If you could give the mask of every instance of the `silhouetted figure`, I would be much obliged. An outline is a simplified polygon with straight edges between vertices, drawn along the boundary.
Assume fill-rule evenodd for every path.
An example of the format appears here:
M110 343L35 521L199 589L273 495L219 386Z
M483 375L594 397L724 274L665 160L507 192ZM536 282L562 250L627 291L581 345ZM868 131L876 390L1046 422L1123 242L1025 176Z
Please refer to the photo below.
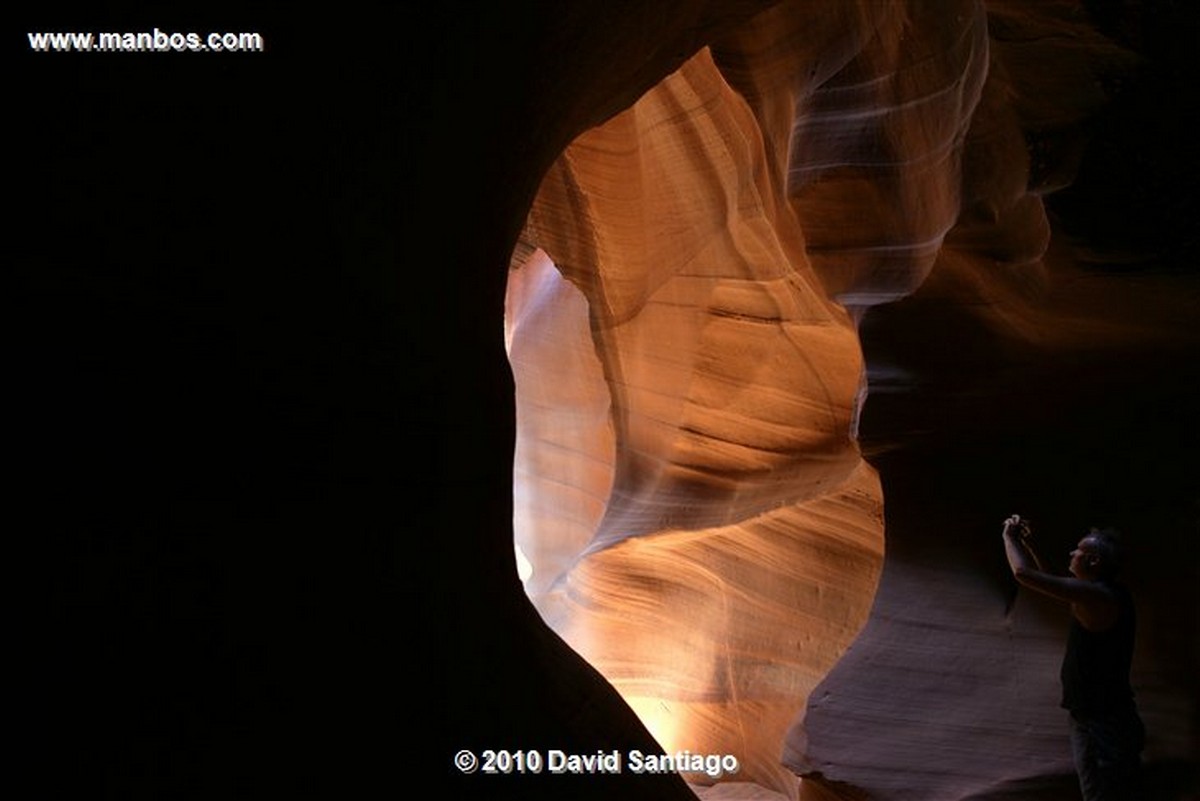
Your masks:
M1015 515L1004 521L1003 538L1009 564L1018 583L1071 605L1072 620L1061 672L1062 706L1070 712L1071 744L1084 801L1134 801L1145 734L1129 679L1135 632L1135 609L1130 593L1116 578L1120 564L1119 544L1115 531L1092 529L1070 554L1070 577L1047 573L1032 546L1032 535L1028 522Z

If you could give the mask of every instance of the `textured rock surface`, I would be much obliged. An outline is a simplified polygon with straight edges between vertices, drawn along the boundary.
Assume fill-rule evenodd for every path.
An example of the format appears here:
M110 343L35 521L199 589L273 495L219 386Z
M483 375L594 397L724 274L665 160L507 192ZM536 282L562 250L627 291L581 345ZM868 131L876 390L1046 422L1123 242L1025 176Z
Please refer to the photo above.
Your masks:
M808 798L1050 796L1068 786L1052 693L1062 614L1012 597L994 537L995 521L1018 508L1043 524L1053 549L1096 515L1122 522L1139 540L1133 579L1146 620L1137 669L1159 783L1196 750L1195 374L1195 207L1189 196L1189 13L1172 4L1095 4L1097 24L1143 56L1140 76L1084 138L1075 124L1120 85L1082 65L1109 64L1110 49L1069 3L584 2L358 11L332 7L311 18L212 2L184 14L200 29L260 28L269 46L261 57L24 55L18 89L20 181L15 264L27 294L15 361L17 501L18 574L32 637L13 650L38 714L19 730L43 734L45 795L137 798L406 795L416 781L445 797L670 799L792 796L795 772L823 771L799 787ZM657 749L655 738L737 751L752 779L692 790L676 776L464 776L451 766L458 748ZM513 521L532 565L537 603L604 676L545 623L516 576ZM94 24L52 8L29 28L71 30ZM877 596L872 596L883 503L887 547ZM129 12L103 29L164 26ZM678 610L698 611L697 637L685 640ZM523 476L545 476L514 497L514 449ZM557 359L571 360L570 377L536 380ZM802 346L796 334L827 336L831 352ZM803 369L778 375L764 368L772 355ZM553 206L587 199L595 218ZM646 604L629 608L629 574ZM865 366L871 399L856 395Z

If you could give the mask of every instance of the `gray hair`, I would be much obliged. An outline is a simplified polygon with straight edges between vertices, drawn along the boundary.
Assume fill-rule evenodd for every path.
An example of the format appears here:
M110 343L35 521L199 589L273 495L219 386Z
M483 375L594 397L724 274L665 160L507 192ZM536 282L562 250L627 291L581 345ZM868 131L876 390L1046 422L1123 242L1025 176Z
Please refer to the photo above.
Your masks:
M1122 535L1117 529L1109 527L1105 528L1097 528L1093 527L1086 536L1093 541L1096 554L1100 557L1099 569L1104 577L1109 578L1113 577L1118 573L1123 561L1123 552Z

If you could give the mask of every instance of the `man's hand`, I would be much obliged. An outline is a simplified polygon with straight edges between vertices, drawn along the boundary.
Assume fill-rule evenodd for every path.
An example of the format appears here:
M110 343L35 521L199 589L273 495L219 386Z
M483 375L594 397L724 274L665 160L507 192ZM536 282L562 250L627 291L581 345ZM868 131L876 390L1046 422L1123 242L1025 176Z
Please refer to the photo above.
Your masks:
M1022 518L1018 515L1012 515L1004 521L1004 525L1002 537L1011 568L1020 581L1022 571L1034 570L1045 572L1045 567L1034 546L1031 527L1028 520Z
M1004 521L1004 534L1016 533L1022 542L1032 537L1032 532L1029 524L1027 520L1023 520L1019 515L1012 515Z

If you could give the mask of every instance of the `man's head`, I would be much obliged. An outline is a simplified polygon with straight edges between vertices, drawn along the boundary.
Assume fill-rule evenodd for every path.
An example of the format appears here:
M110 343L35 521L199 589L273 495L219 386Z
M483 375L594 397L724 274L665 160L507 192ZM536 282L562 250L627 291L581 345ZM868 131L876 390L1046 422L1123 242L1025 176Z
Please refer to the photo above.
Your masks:
M1071 554L1070 572L1077 577L1090 580L1107 579L1115 577L1119 570L1121 562L1120 545L1120 535L1114 528L1103 529L1093 528L1079 542Z

